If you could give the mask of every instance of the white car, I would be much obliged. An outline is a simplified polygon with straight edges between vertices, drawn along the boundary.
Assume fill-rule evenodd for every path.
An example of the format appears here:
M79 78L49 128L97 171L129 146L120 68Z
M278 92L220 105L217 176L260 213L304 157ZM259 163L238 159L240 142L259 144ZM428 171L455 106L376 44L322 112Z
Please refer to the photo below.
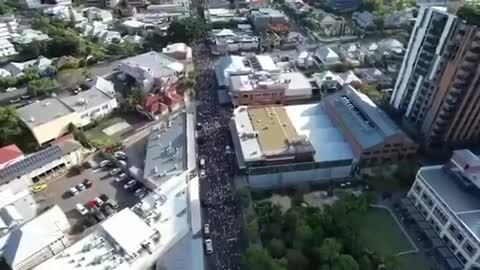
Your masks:
M129 189L133 187L136 183L136 181L132 179L133 180L131 180L127 183L124 185L124 189Z
M200 172L200 178L206 178L207 174L206 176L206 171L202 169Z
M146 196L146 192L145 190L140 188L141 189L137 189L134 194L137 197L141 199Z
M100 163L100 167L103 168L111 164L111 161L107 160L102 160Z
M206 253L208 254L212 254L213 252L213 244L211 239L206 239L205 242Z
M203 159L200 159L200 167L203 168L205 167L205 159L201 158Z
M112 169L109 173L111 176L115 175L121 172L122 170L119 168L114 168L116 169Z
M79 192L76 187L71 187L69 190L70 194L73 196L77 195Z
M98 197L94 198L94 200L97 205L97 206L101 207L99 206L103 205L104 201Z
M122 151L118 151L113 154L117 159L122 159L126 157L126 153Z
M116 178L115 176L115 181L117 182L121 182L127 179L128 177L129 176L125 173L123 173L119 174Z
M209 224L205 224L204 227L204 233L205 235L209 235L210 233Z
M86 188L84 184L81 183L77 185L76 188L79 192L86 190Z
M82 215L86 215L88 213L88 209L83 205L79 203L77 203L76 206L77 211Z

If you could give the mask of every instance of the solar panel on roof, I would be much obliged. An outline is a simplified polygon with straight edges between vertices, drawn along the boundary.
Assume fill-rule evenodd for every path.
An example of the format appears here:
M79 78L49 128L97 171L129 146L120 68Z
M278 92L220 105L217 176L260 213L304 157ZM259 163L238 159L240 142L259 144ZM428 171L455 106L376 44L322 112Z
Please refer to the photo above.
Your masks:
M43 166L53 161L62 157L63 153L59 146L55 145L31 155L22 160L15 163L1 170L0 171L0 185L6 182L26 174L31 171L38 168Z

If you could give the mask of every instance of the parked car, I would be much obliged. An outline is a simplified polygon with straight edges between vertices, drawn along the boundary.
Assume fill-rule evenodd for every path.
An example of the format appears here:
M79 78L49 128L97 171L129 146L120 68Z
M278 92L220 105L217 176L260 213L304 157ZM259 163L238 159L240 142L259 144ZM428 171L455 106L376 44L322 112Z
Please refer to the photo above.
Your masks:
M95 199L94 197L95 204L99 207L101 207L104 203L104 201L98 197L96 197Z
M207 223L208 224L204 224L204 233L205 235L209 235L210 233L209 224Z
M87 204L87 205L89 209L93 209L97 207L96 202L94 200L90 200Z
M39 192L45 189L46 187L47 189L47 184L45 183L37 183L39 184L35 184L33 187L32 191L35 193Z
M126 167L127 167L127 162L124 160L119 160L118 162L121 166Z
M126 173L122 173L118 175L115 179L116 182L120 182L125 180L129 177L128 176Z
M138 188L140 189L137 189L134 193L135 196L141 199L145 197L146 195L146 191L144 189Z
M128 159L127 158L127 156L125 152L121 151L118 151L113 154L115 158L122 160Z
M211 239L206 239L205 242L206 253L208 254L212 254L213 252L213 244Z
M108 202L110 199L106 194L102 194L98 196L100 197L99 198L104 202Z
M104 204L102 208L101 209L102 211L107 217L112 215L116 212L115 211L112 207L112 206L108 204Z
M84 184L80 183L81 184L76 185L77 190L80 192L84 191L85 189L86 191L86 188Z
M119 207L117 202L114 200L110 199L107 203L112 206L113 209L118 209L118 207Z
M20 102L20 98L14 98L16 99L12 99L8 102L11 104L14 104Z
M77 195L79 192L76 187L72 187L69 189L69 193L73 196Z
M200 178L206 178L207 174L206 176L206 171L202 169L200 172Z
M108 167L113 164L110 160L102 160L99 165L100 165L101 169L102 168Z
M111 170L110 170L109 174L112 176L113 176L121 172L122 170L119 168L115 168Z
M86 215L88 213L88 209L83 205L79 203L77 203L76 206L77 211L82 215Z
M124 189L129 189L136 185L137 182L136 181L132 179L133 180L131 180L124 185Z
M88 179L84 179L82 182L83 185L87 188L89 188L93 186L93 185L92 181Z
M200 168L203 168L201 169L205 168L205 160L206 159L202 158L200 160Z
M22 94L21 99L26 100L26 99L30 99L32 97L29 95L23 95Z
M95 217L98 221L101 221L107 218L106 217L102 212L102 211L99 210L101 209L97 209L93 212Z

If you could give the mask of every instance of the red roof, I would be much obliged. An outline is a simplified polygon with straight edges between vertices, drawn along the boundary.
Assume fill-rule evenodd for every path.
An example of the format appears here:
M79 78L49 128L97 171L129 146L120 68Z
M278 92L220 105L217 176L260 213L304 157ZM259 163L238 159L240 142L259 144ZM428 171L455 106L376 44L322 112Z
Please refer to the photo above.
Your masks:
M4 164L10 161L23 155L23 152L14 144L10 144L12 145L5 146L1 148L0 149L0 164Z
M145 106L144 107L147 112L154 113L159 113L157 112L163 113L168 111L168 106L164 104L160 101L160 96L158 95L150 95L152 96L148 96L145 102Z

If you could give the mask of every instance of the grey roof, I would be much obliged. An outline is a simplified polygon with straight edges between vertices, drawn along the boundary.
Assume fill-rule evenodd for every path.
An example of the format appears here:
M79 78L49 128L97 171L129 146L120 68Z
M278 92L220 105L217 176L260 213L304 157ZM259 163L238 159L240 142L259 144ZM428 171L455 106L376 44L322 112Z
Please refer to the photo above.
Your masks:
M103 84L111 84L111 82L107 81L102 78L98 78L96 84L91 88L85 91L80 92L76 95L67 96L61 98L61 101L76 112L81 112L86 111L92 108L95 108L104 104L115 98L114 93L108 94L110 90L113 91L113 83L111 86Z
M178 71L172 67L178 62L174 59L162 53L152 51L146 53L125 59L120 61L121 63L129 66L138 66L150 70L154 73L156 77L160 77L169 76L174 74Z
M458 177L442 166L434 166L430 167L424 167L419 170L419 174L436 194L460 221L464 223L469 230L480 240L480 225L478 222L480 219L480 200L479 191L475 188L468 188L464 185L462 183Z
M183 172L186 166L185 145L186 141L185 126L185 113L181 113L171 120L171 127L165 128L153 129L148 138L146 149L144 172L144 179L153 178L154 180L165 181L179 172ZM170 150L168 150L170 144L171 146Z
M326 97L324 101L330 104L339 118L342 120L349 129L355 139L359 142L363 149L367 149L383 142L387 137L396 136L403 136L409 140L406 134L379 108L365 95L357 91L348 84L343 90Z
M64 156L62 149L59 146L55 145L35 153L11 165L0 170L0 184L3 184L9 181L26 174L51 162Z
M32 127L36 127L68 114L72 112L70 108L56 98L49 98L36 102L29 105L17 109L19 116L28 126Z

